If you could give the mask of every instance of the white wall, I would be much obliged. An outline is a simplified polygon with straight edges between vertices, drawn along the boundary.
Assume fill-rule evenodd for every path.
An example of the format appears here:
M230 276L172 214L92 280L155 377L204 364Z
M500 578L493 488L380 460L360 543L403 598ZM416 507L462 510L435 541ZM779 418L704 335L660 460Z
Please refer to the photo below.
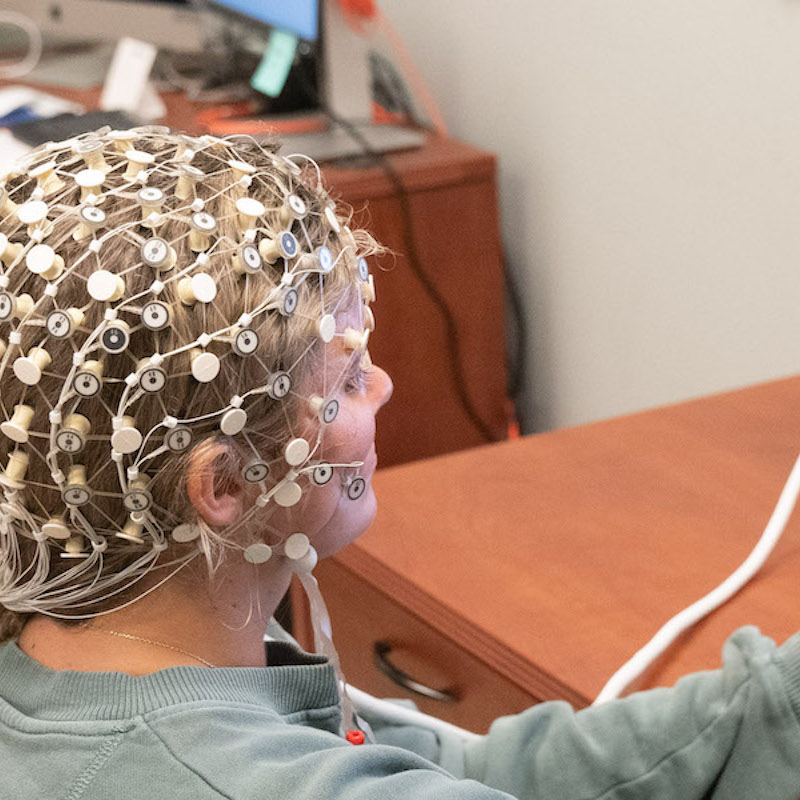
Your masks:
M571 425L790 374L800 367L800 3L789 0L431 0L381 0L381 7L399 31L439 103L452 135L500 155L501 220L509 258L522 284L530 320L529 351L532 368L525 398L529 416L537 430Z

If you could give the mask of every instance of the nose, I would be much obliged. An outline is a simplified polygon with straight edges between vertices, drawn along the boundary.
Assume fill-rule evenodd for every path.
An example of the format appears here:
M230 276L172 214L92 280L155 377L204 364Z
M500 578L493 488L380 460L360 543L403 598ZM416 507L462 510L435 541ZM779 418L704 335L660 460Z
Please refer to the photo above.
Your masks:
M376 411L388 402L392 395L394 386L391 378L387 372L380 367L374 366L375 374L374 384L375 390L375 401Z

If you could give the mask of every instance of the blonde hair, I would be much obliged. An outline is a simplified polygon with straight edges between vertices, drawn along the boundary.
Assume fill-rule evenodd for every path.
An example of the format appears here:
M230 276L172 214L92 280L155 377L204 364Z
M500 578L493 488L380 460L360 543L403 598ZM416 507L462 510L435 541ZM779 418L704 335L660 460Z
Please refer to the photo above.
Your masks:
M282 450L303 404L319 370L319 356L332 334L330 322L343 307L362 302L368 288L363 257L380 250L368 233L347 229L348 214L337 213L314 162L286 159L247 138L181 137L159 128L139 128L125 135L102 131L35 151L23 170L8 176L0 192L0 257L5 263L0 284L18 311L0 325L5 352L0 361L1 463L23 456L28 462L21 482L14 481L10 465L0 480L4 497L0 511L0 641L15 635L28 615L39 612L65 618L84 618L118 606L138 579L159 563L181 563L203 552L211 569L231 542L231 531L213 530L196 516L186 494L186 471L196 448L213 442L225 445L214 465L216 480L237 480L251 457L272 472L258 483L268 500L286 479ZM55 436L72 413L92 421L81 452L69 455L51 447ZM285 233L293 234L299 253L279 255L256 269L236 269L244 246L275 254ZM85 466L92 501L77 508L65 502L65 487L75 465ZM176 264L166 271L146 265L142 243L154 235L174 250ZM82 397L75 391L74 377L88 362L102 362L102 389L96 396ZM96 300L88 280L99 269L125 281L121 298ZM140 321L145 303L157 300L171 309L168 327L153 331ZM65 341L48 335L47 318L55 310L74 312L75 329ZM102 332L122 320L130 338L121 352L106 352L100 347ZM216 294L212 302L192 301L190 277L200 274L212 276ZM151 366L162 367L168 379L160 392L145 392L138 382ZM30 383L18 361L33 358L40 345L47 353L38 382ZM220 373L209 382L192 374L196 355L214 356ZM120 457L109 441L124 425L133 434L136 454ZM179 453L166 446L168 432L185 421L193 444ZM192 237L192 214L213 216L217 229L208 240ZM251 356L236 352L232 342L243 326L256 335L259 346ZM43 273L29 254L43 243L56 254L56 262ZM244 411L248 423L242 431L221 425L225 409ZM136 485L150 504L142 513L121 504ZM277 374L289 373L293 391L283 398L268 389ZM186 544L172 539L171 530L188 522L197 525L196 538ZM105 212L100 228L86 227L77 212L86 207ZM90 167L103 174L102 184L88 191L76 177ZM288 478L301 483L322 451L312 446L310 458ZM46 202L47 217L31 225L21 209ZM243 196L260 203L264 213L242 218ZM161 191L161 202L148 206L138 193L145 186ZM34 411L21 434L13 413L22 405ZM131 152L147 154L140 171L131 167ZM126 418L135 405L135 424Z

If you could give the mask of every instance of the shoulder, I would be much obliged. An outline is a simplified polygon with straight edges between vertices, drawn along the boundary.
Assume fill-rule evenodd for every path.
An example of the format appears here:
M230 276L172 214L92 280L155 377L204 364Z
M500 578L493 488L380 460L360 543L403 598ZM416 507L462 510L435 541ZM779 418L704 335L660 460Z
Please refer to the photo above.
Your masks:
M430 761L404 748L379 744L354 746L334 732L338 722L338 710L315 709L286 718L270 710L239 704L215 704L192 707L188 705L147 715L146 724L165 749L190 772L224 796L232 798L281 798L301 796L318 796L333 800L350 798L357 785L364 798L379 797L383 800L394 798L500 798L505 796L473 781L460 781Z

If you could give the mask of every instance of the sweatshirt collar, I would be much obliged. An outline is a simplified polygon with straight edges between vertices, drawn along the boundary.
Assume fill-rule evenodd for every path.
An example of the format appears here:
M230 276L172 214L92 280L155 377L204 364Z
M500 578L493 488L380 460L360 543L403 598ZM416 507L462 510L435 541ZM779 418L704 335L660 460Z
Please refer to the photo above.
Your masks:
M269 667L214 668L178 666L139 676L110 671L102 672L58 671L44 666L21 651L14 641L0 646L0 696L26 716L50 720L112 720L127 719L172 706L196 701L241 703L268 707L283 715L337 705L339 699L334 670L325 658L307 654L287 642L269 641L267 645Z

